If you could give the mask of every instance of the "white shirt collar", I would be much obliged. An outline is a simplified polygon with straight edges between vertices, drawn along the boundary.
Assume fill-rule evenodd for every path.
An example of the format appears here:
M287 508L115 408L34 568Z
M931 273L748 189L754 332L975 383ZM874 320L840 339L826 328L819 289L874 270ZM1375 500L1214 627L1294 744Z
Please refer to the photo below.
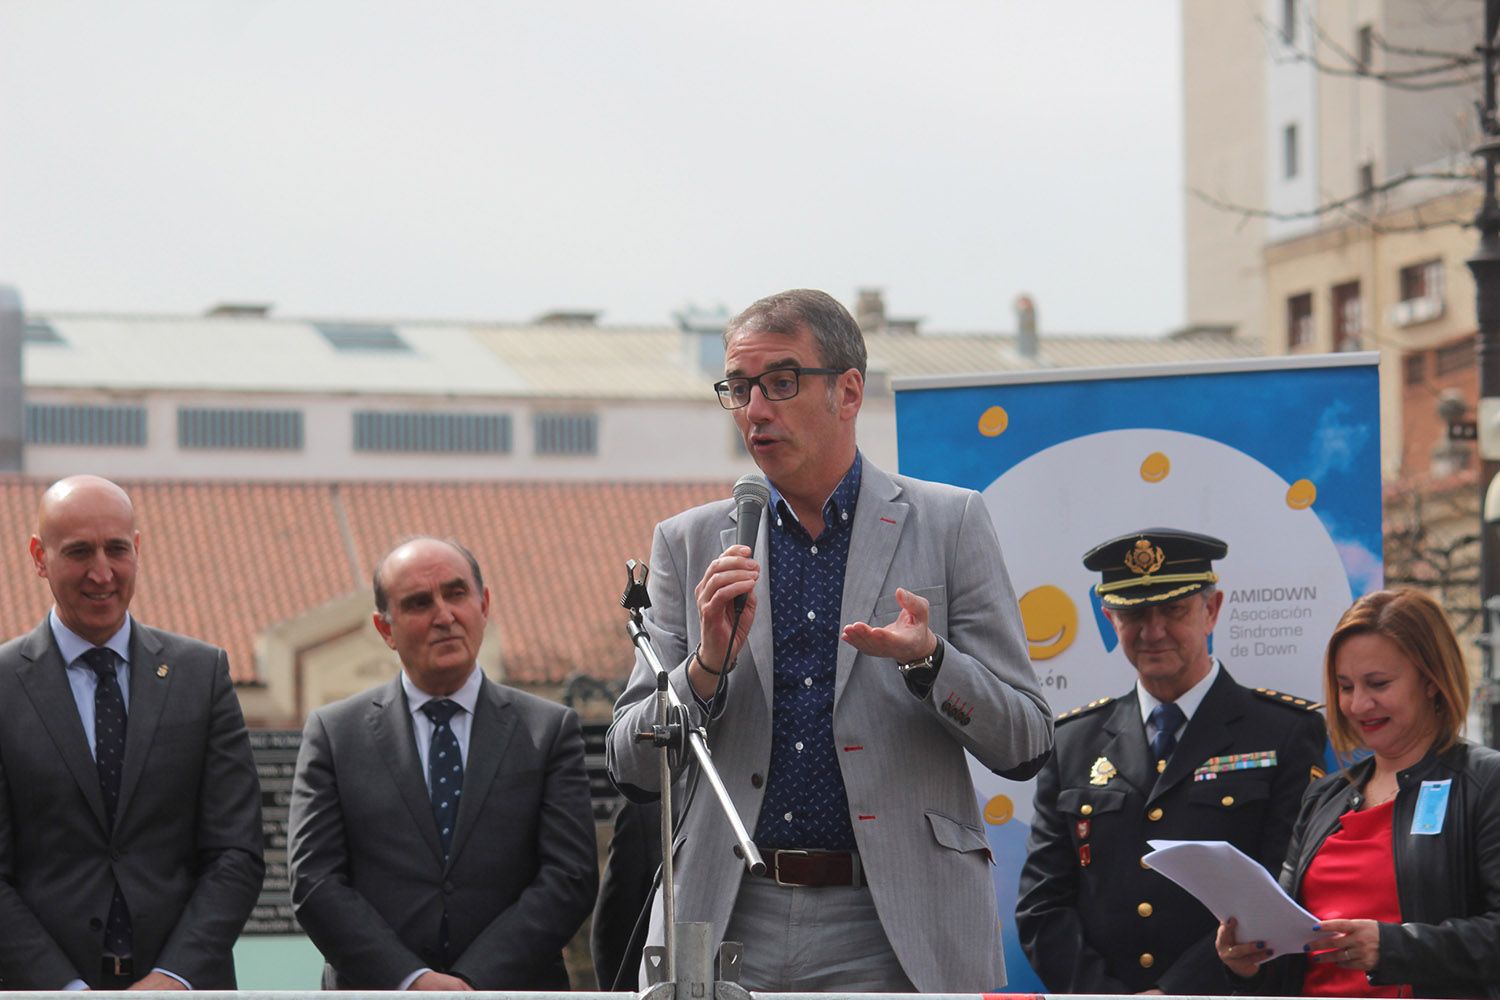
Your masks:
M71 665L84 653L93 648L95 644L79 636L64 624L58 615L55 605L49 613L49 624L65 665ZM128 610L121 626L102 646L114 651L122 663L129 663L129 652L132 620Z
M482 679L482 673L476 664L462 686L454 693L445 697L455 702L471 716L475 713ZM423 691L414 683L403 668L401 675L401 683L406 694L410 711L414 714L420 710L421 706L438 697Z
M1176 700L1175 704L1183 711L1186 720L1190 720L1200 705L1220 673L1220 662L1214 657L1210 670L1206 676ZM1138 678L1136 685L1137 696L1143 724L1147 722L1151 712L1160 702L1146 690Z

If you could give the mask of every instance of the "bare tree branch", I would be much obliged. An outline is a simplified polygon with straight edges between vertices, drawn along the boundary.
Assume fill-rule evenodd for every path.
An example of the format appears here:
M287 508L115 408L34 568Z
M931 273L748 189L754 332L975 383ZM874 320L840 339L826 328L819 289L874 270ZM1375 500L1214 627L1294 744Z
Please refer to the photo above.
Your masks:
M1386 585L1417 586L1431 593L1442 605L1459 634L1471 633L1482 624L1479 597L1479 534L1471 529L1478 521L1478 490L1471 481L1440 489L1414 482L1386 494L1384 526Z
M1275 221L1292 221L1318 218L1341 211L1354 215L1355 206L1371 196L1388 192L1403 185L1418 181L1475 181L1478 175L1473 172L1451 171L1409 171L1388 179L1363 191L1338 199L1322 203L1310 209L1291 212L1284 212L1238 204L1221 199L1195 188L1189 188L1189 193L1212 208L1241 215L1244 218L1262 218ZM1422 224L1418 230L1387 228L1382 232L1419 231L1440 226L1465 223L1465 219L1454 218L1435 223ZM1358 220L1374 226L1374 221L1360 214Z
M1321 73L1332 76L1369 79L1393 88L1413 92L1419 92L1476 85L1481 78L1473 72L1451 77L1478 64L1478 56L1471 53L1431 52L1415 49L1405 50L1391 45L1382 37L1372 32L1372 42L1383 52L1433 60L1430 64L1403 69L1373 70L1334 39L1315 18L1306 18L1314 38L1330 49L1344 62L1341 66L1320 59L1317 53L1289 44L1280 29L1257 15L1256 19L1266 33L1274 51L1281 49L1286 54L1273 57L1279 63L1306 63Z

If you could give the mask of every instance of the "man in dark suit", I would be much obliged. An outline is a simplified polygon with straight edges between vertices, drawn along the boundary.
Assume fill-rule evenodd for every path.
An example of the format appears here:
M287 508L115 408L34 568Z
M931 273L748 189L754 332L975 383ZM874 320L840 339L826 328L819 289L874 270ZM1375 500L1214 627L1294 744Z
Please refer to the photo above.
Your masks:
M1084 557L1086 567L1103 575L1095 590L1138 677L1134 690L1119 699L1106 698L1058 716L1055 754L1039 774L1029 855L1021 876L1016 919L1022 945L1049 993L1121 994L1127 993L1212 994L1225 992L1224 972L1212 945L1217 921L1203 905L1143 863L1148 839L1227 840L1274 873L1279 871L1302 794L1320 769L1326 734L1316 704L1275 692L1241 687L1209 652L1209 641L1223 601L1211 563L1227 554L1227 544L1210 536L1168 529L1146 529L1098 545Z
M6 987L24 989L235 989L232 948L257 899L263 880L259 786L243 719L222 648L144 626L128 614L138 566L139 538L131 500L119 486L95 476L61 479L44 493L30 550L38 574L47 580L56 603L37 629L0 647L0 978Z
M573 710L489 681L475 665L491 601L476 561L458 542L419 537L402 544L381 559L374 573L375 627L401 660L402 674L385 685L317 710L307 720L292 792L289 851L294 906L299 921L326 958L325 989L556 990L570 987L560 951L588 915L597 885L595 836L580 724Z
M661 811L659 802L637 803L622 799L615 813L612 836L591 927L591 953L600 990L637 990L647 927L645 919L662 861L660 827Z

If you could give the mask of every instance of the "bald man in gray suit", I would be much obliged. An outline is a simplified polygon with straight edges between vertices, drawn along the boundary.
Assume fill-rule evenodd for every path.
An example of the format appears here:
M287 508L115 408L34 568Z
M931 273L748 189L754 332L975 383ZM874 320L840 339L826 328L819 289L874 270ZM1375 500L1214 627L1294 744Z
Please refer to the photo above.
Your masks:
M49 583L55 607L36 629L0 648L0 981L12 989L233 989L236 985L232 948L260 893L263 876L259 785L243 719L222 648L145 626L128 613L139 565L139 535L130 498L117 484L92 476L74 476L55 483L43 497L30 550L36 570Z
M580 725L573 710L488 680L475 663L491 602L477 563L467 549L452 541L417 537L384 556L375 572L375 627L402 662L396 680L313 712L307 722L293 785L289 847L295 915L327 960L324 988L375 990L566 990L570 986L561 951L591 911L598 880L593 816Z

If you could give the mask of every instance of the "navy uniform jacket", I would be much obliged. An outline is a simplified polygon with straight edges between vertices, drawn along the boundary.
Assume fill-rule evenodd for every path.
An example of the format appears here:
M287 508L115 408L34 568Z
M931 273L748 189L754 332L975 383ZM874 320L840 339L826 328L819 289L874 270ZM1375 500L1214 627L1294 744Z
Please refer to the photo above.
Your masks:
M1049 993L1127 994L1156 987L1171 995L1224 993L1225 975L1212 945L1217 919L1189 894L1141 863L1149 839L1227 840L1275 874L1280 868L1303 793L1314 775L1320 775L1326 730L1316 705L1278 693L1241 687L1222 669L1189 722L1161 775L1150 753L1135 691L1120 699L1104 699L1058 718L1055 753L1038 777L1034 822L1019 890L1017 925L1022 945Z

